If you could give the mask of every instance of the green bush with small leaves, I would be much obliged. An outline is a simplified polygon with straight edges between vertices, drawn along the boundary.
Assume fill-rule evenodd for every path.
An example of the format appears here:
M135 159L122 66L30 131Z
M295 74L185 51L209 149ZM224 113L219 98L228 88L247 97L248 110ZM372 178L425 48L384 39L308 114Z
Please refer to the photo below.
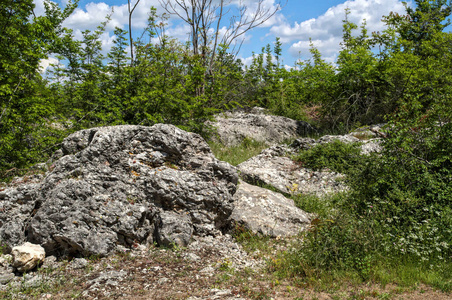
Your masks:
M327 168L340 173L346 173L357 166L363 158L362 159L360 144L358 143L345 143L338 140L332 141L334 142L317 145L310 149L301 152L293 158L302 163L303 166L315 170Z

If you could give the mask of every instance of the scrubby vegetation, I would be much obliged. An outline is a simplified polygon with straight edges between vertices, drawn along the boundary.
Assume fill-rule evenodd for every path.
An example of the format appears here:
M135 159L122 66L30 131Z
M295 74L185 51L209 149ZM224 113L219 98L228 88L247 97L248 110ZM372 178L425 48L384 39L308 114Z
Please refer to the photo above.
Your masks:
M245 138L241 143L235 146L225 147L222 143L213 141L209 142L210 147L217 158L221 160L226 161L235 166L245 161L254 156L258 155L260 152L268 147L267 143L257 141L247 138Z
M345 277L412 284L421 281L447 291L452 289L452 183L452 34L445 31L452 8L448 0L431 1L415 0L415 8L407 7L406 15L391 14L383 19L388 27L382 32L368 34L364 23L356 35L357 25L344 19L342 49L335 64L325 62L318 50L312 47L312 59L298 63L289 71L281 63L281 43L264 47L261 54L256 54L250 66L244 66L223 44L211 51L203 48L202 55L173 38L164 35L165 21L152 9L143 37L134 44L135 56L131 62L127 54L127 31L117 28L115 45L105 58L101 53L100 35L105 31L105 22L95 32L85 31L81 41L75 40L73 32L60 26L77 6L71 3L63 10L48 1L46 16L34 17L32 0L7 2L0 9L0 175L4 179L20 170L47 159L64 136L79 129L102 125L172 123L184 129L200 133L207 137L212 129L203 124L215 113L238 106L263 106L273 113L297 119L309 120L328 130L344 131L366 124L389 122L381 154L363 157L355 147L337 143L317 147L301 154L297 158L308 167L319 168L326 167L346 174L351 192L320 201L312 198L297 199L303 207L320 215L294 250L276 260L271 268L281 276L307 279ZM53 54L64 64L54 66L53 71L45 77L39 73L39 61ZM238 148L261 148L252 141L247 141Z

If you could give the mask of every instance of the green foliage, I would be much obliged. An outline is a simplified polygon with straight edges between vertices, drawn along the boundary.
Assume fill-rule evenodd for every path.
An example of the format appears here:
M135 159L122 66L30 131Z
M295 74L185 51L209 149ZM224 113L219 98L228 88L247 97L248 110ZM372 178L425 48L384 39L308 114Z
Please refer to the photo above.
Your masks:
M48 118L54 114L54 104L48 101L48 92L46 88L46 83L39 74L39 62L47 56L54 46L54 42L61 30L61 22L75 9L75 5L71 3L62 11L54 4L46 1L46 16L34 17L33 12L34 5L31 0L24 1L11 1L4 3L0 9L0 63L0 141L0 170L27 166L36 161L38 157L45 157L51 149L51 145L58 141L59 135L50 128Z
M346 198L346 194L338 193L336 194L326 195L322 197L317 196L313 194L300 194L290 195L290 198L293 199L296 206L304 211L311 213L315 213L316 217L322 219L326 219L330 218L335 215L338 211L337 209L342 203Z
M272 249L272 241L270 237L257 234L254 233L240 225L236 225L234 229L232 234L236 241L242 245L247 252L251 253L257 251L264 253L269 253Z
M281 59L281 49L282 45L278 37L277 37L273 50L270 45L262 48L261 54L254 54L251 65L245 68L243 81L240 87L241 90L239 103L248 106L260 106L266 108L273 114L284 116L299 120L307 119L304 111L304 107L307 103L304 101L305 97L300 97L300 94L305 91L301 85L303 80L307 80L303 76L302 72L294 68L287 71Z
M389 28L383 33L374 37L385 46L379 55L385 67L376 75L389 85L385 95L380 93L398 109L386 114L389 122L381 153L355 160L356 156L346 157L351 150L343 152L343 146L331 145L332 155L325 146L312 149L301 154L302 160L312 167L318 168L332 166L333 171L339 165L346 174L350 191L342 201L337 202L336 210L329 211L318 207L321 213L296 250L285 255L277 270L288 275L301 275L305 277L356 274L363 280L375 280L410 284L421 282L434 285L446 291L450 290L451 273L443 270L450 270L452 253L452 224L450 200L452 196L451 175L452 143L451 78L451 33L440 32L444 27L440 24L450 11L449 6L436 6L441 1L422 1L416 10L408 10L408 18L392 14L386 18ZM350 80L342 81L355 84L352 90L364 91L365 85L357 87L357 76L371 77L361 70ZM354 54L343 50L339 68L349 74L343 67L348 64ZM349 34L350 26L346 23L344 39L349 42L356 39ZM355 51L359 48L349 43L344 44ZM421 33L420 27L428 28L426 36ZM361 59L366 56L362 52L357 58Z
M245 138L240 144L235 146L227 147L221 143L210 141L209 144L215 156L220 160L228 162L235 166L247 160L252 157L257 155L263 150L269 146L266 143L257 141L247 138Z
M355 168L362 160L360 144L358 143L345 143L338 140L332 141L334 142L317 145L310 149L301 152L293 158L302 163L303 166L315 170L327 168L339 173L349 173L351 169Z

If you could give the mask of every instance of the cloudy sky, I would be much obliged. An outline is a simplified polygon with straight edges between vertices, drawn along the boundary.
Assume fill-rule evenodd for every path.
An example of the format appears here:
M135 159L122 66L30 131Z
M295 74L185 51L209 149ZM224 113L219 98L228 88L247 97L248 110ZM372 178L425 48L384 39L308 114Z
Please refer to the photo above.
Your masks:
M402 2L397 0L288 0L286 5L273 17L259 27L247 33L240 52L238 56L248 63L253 52L260 53L262 47L275 41L275 37L280 37L283 44L283 55L284 63L289 66L294 65L295 60L309 58L309 37L327 60L334 61L339 49L342 36L342 21L345 15L345 8L350 9L349 20L360 25L365 18L369 32L382 30L381 17L392 11L402 13L406 12ZM86 29L94 30L104 20L106 15L110 13L112 8L114 12L108 25L106 33L101 37L106 51L111 47L114 37L112 32L115 26L128 30L128 24L127 0L81 0L77 9L65 22L65 26L73 29L77 37L81 37L81 32ZM146 25L148 13L151 6L157 7L157 14L165 11L160 7L159 0L141 0L138 5L133 15L133 32L137 37ZM188 27L179 21L176 15L168 20L167 34L182 40L187 40ZM231 7L241 1L248 4L250 13L257 0L225 0L231 2ZM264 0L265 8L275 9L278 2L277 0ZM35 0L37 14L43 11L43 0ZM63 6L67 0L55 0ZM131 0L133 4L138 0Z

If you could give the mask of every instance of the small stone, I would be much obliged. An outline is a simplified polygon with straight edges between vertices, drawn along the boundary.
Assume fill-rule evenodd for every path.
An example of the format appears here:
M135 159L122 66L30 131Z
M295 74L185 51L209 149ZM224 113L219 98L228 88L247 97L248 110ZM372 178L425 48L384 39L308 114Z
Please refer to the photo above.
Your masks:
M0 267L6 267L10 265L13 260L13 259L12 255L8 254L6 254L1 256L0 257Z
M82 269L88 266L88 261L86 259L82 258L76 258L72 260L70 266L71 269Z
M158 284L162 285L168 282L170 280L168 278L162 277L164 278L160 278L157 282Z
M20 272L25 272L30 270L36 267L40 263L44 261L45 257L45 252L44 248L39 245L32 244L27 242L21 246L17 246L12 249L13 261L12 266L16 268Z
M199 261L200 259L201 258L197 255L193 253L189 253L186 255L186 259L192 261Z
M42 284L44 280L43 276L39 275L35 275L37 276L30 276L29 278L25 278L24 286L28 288L33 288L38 287Z
M55 269L59 267L59 264L56 257L54 256L49 256L47 257L46 257L41 267L43 269Z
M0 273L0 284L3 285L4 285L10 282L15 276L13 273Z
M205 275L212 276L214 274L215 270L213 267L209 266L205 268L200 271L200 273Z

